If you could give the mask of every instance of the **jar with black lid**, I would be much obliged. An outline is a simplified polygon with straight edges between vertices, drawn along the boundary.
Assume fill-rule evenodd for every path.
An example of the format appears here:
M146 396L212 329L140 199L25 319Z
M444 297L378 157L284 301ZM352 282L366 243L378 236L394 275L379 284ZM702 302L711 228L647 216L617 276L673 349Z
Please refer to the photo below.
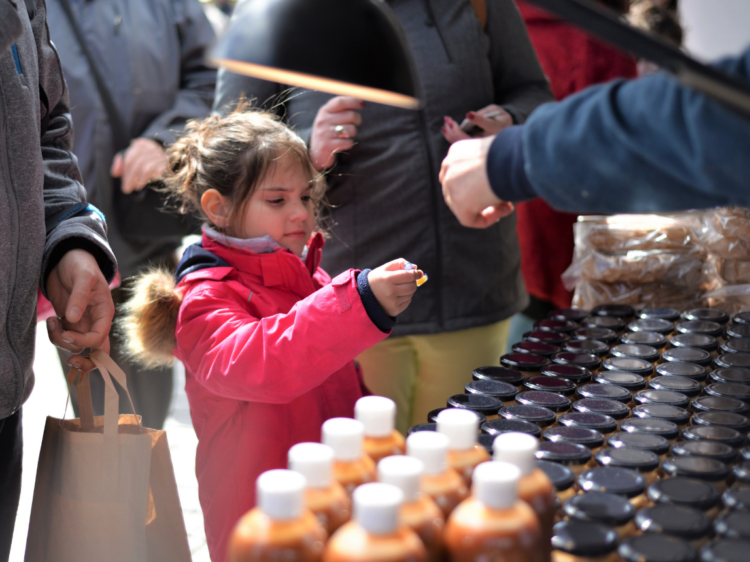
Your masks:
M541 437L541 428L535 423L530 422L517 419L508 419L500 417L500 418L482 423L481 426L481 431L492 436L496 436L504 433L515 432L527 433L537 438Z
M528 353L548 358L555 354L560 352L562 350L559 346L543 342L527 341L523 341L517 343L512 346L512 353Z
M718 338L722 336L724 331L723 326L718 323L712 321L694 320L688 320L676 324L676 331L679 333L687 333L702 334L711 336Z
M705 381L708 377L708 372L706 368L692 363L678 362L671 363L667 362L657 366L656 370L657 376L681 376L689 378L701 383Z
M663 349L669 341L665 335L654 332L625 332L620 338L620 342L626 344L647 345L657 349Z
M744 338L750 338L750 325L746 324L730 324L726 326L725 333L728 338L735 338L739 339Z
M728 427L703 425L693 425L685 428L682 432L682 438L686 441L704 441L714 443L722 443L736 449L741 446L745 438L741 433Z
M640 449L630 449L624 448L604 447L594 454L595 462L601 466L625 468L636 471L643 475L646 480L647 485L659 478L657 472L660 462L659 456L652 452Z
M503 406L502 402L496 398L482 394L458 394L450 397L447 401L447 407L465 409L484 415L488 419L493 419L497 417L499 411Z
M594 376L594 382L598 384L611 385L621 387L631 392L636 392L645 388L647 384L646 379L640 375L623 371L603 371Z
M554 442L544 441L540 443L536 452L536 459L540 461L554 462L566 466L576 475L578 475L591 467L592 455L590 449L584 446L573 443Z
M619 562L617 551L619 542L619 536L616 530L606 525L598 523L581 521L562 521L555 524L552 534L552 562Z
M654 363L659 360L660 354L658 350L650 346L637 344L618 344L620 345L613 346L610 351L611 356L621 358L629 358L642 359L650 363Z
M591 339L593 340L571 340L563 344L563 351L579 354L579 353L588 354L592 354L601 357L607 355L609 352L609 346L603 342Z
M729 469L726 464L716 460L704 457L676 457L672 456L665 459L662 465L662 472L668 477L674 477L681 476L705 481L713 485L722 493L726 488L726 481L729 474Z
M750 461L744 461L736 464L732 467L730 478L730 484L750 484Z
M689 321L711 321L723 325L729 322L730 317L727 313L719 309L711 308L696 308L683 312L682 318Z
M601 367L601 360L596 354L580 353L562 352L552 356L552 362L563 365L572 365L582 367L592 372L593 372Z
M649 486L647 494L649 500L656 504L671 504L690 507L704 512L709 519L713 519L718 514L720 494L716 487L705 481L686 477L679 476L659 480Z
M624 538L635 533L635 526L633 521L636 514L636 509L626 498L614 494L602 492L590 492L570 498L563 506L563 513L570 521L583 521L594 522L608 525L615 529L620 537Z
M750 310L745 312L741 312L736 314L732 319L733 323L740 324L750 324Z
M543 428L553 425L556 421L556 413L545 407L534 406L517 404L518 405L511 406L504 408L500 411L500 417L510 420L520 420L534 423Z
M746 435L750 430L750 419L743 415L729 412L713 411L695 413L692 419L692 425L721 426L737 430L739 432Z
M729 368L733 367L744 368L750 368L750 353L743 353L740 352L736 353L727 353L717 356L714 362L715 367L720 368Z
M653 375L654 369L653 365L649 362L641 359L634 358L610 357L603 362L604 370L633 372L647 378Z
M616 467L595 467L580 474L578 478L578 487L584 492L604 492L611 493L625 497L638 509L648 505L648 501L645 495L646 481L642 474L632 470Z
M633 398L635 403L640 405L653 404L663 404L683 408L687 408L690 403L689 398L685 395L678 392L667 390L646 389L636 393Z
M693 412L727 412L746 415L750 409L750 406L744 402L733 398L721 397L707 395L694 399L692 405Z
M747 540L731 539L714 540L706 545L700 550L700 562L747 562L749 545Z
M665 419L655 418L640 418L634 417L623 421L620 425L620 430L629 433L644 433L662 436L669 441L673 441L679 436L680 428L674 423Z
M670 348L697 348L708 352L712 352L718 349L719 345L717 338L709 335L689 333L681 333L673 336L670 341Z
M610 316L595 316L593 315L588 317L581 322L582 327L597 328L606 328L618 332L623 330L627 324L626 320Z
M580 398L587 399L605 399L614 400L628 405L632 400L632 395L630 391L622 387L615 385L594 383L581 386L575 391Z
M669 451L670 447L669 441L665 438L659 435L646 433L630 433L622 431L610 435L607 439L607 443L608 447L616 449L632 449L648 451L663 459Z
M736 383L750 386L750 369L738 368L725 368L715 369L711 374L711 381L725 383Z
M648 533L629 537L623 541L618 550L618 554L623 562L697 562L697 551L694 546L682 539L676 537L655 533Z
M735 484L726 490L722 496L722 502L724 507L729 511L750 511L750 485L742 484Z
M653 378L649 382L649 387L655 390L678 392L692 399L702 394L703 388L699 382L689 378L681 376L658 376Z
M524 385L526 389L534 391L540 391L551 392L567 396L571 396L575 393L576 385L571 381L564 378L545 376L537 376L526 379Z
M620 304L605 304L594 307L591 311L591 315L608 316L628 319L635 317L635 310L632 306Z
M719 516L714 523L714 530L717 537L725 539L750 539L750 513L737 511ZM750 558L750 551L747 556Z
M683 426L687 424L690 419L690 414L686 409L676 406L665 404L660 404L653 403L649 404L642 404L635 407L632 412L633 417L648 418L657 418L666 420L674 423L679 426Z
M686 541L696 548L700 548L708 540L711 529L711 520L701 511L690 507L666 504L658 504L639 511L635 518L635 525L638 530L645 534L657 533L681 539Z
M517 387L521 387L525 378L521 372L503 367L488 366L475 369L472 373L472 380L493 380L507 383Z
M743 338L729 339L723 342L720 347L722 353L750 353L750 337L741 337ZM742 325L746 326L750 327L750 325Z
M511 353L501 357L500 362L503 367L521 372L525 377L536 376L542 369L551 362L548 358L533 354L527 353Z
M540 391L525 391L520 393L516 397L516 403L520 405L543 407L553 411L557 416L570 410L571 400L563 395L550 392Z
M750 403L750 386L744 384L721 382L717 382L707 385L705 391L706 395L736 399L746 403Z
M662 355L662 360L665 362L682 362L691 363L705 367L711 366L712 358L710 353L702 349L691 347L673 347L673 348L665 351Z
M558 418L558 423L562 426L574 428L581 427L579 428L593 429L605 435L611 434L617 430L617 422L611 417L607 415L593 413L572 412L564 414Z
M593 340L602 341L603 343L610 344L616 341L617 335L615 331L608 328L596 327L586 327L576 330L573 334L573 338L580 340Z
M487 434L482 433L477 436L477 446L481 446L491 457L493 453L494 436Z
M548 319L569 320L575 322L579 322L590 315L590 311L585 309L577 308L566 308L562 309L558 309L552 310L548 315Z
M750 445L741 448L738 452L740 460L745 461L750 461Z
M591 381L592 373L587 369L572 365L550 364L542 369L541 374L544 376L567 379L576 385L585 384Z
M522 339L526 341L540 342L547 343L559 346L568 340L569 336L560 332L539 330L533 330L523 334Z
M557 426L543 431L542 436L544 440L552 442L572 443L585 446L593 452L595 452L604 445L604 437L602 433L596 430L587 428L575 427Z
M428 413L428 418L427 423L437 423L437 418L438 414L444 410L449 409L447 406L442 408L438 408L433 410ZM476 414L479 419L479 425L487 421L487 419L485 415L477 411L473 410L469 410Z
M407 430L407 436L420 431L437 431L437 423L424 423L418 424L411 427Z
M552 483L555 489L558 501L558 511L566 501L577 494L574 485L575 481L575 476L569 468L561 464L545 461L536 461L536 466L545 473Z
M664 335L668 335L672 333L674 329L674 324L670 321L659 318L643 318L632 321L627 327L632 332L647 332L656 333Z
M567 334L571 333L580 327L580 326L577 322L569 320L547 319L535 322L533 326L535 330L552 331Z
M672 447L672 455L678 457L694 456L699 457L711 458L730 465L736 459L737 455L736 450L728 445L722 443L706 441L683 441L674 444Z
M625 404L613 400L605 399L579 399L573 405L573 409L578 412L587 413L594 413L607 415L617 420L622 420L626 418L630 415L630 410Z
M643 319L648 318L657 318L666 320L673 322L680 318L680 313L677 309L665 307L650 307L642 309L638 314L638 317Z
M493 397L501 401L504 406L511 405L515 402L515 397L519 392L517 388L510 384L493 380L477 380L470 383L465 386L465 393L470 394L481 394Z

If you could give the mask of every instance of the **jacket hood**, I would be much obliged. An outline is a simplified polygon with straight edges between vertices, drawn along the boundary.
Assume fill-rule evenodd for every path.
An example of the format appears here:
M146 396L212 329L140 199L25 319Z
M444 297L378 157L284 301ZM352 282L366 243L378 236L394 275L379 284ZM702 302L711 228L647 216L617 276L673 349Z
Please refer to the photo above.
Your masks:
M202 243L197 243L188 247L184 253L175 273L175 281L178 285L181 280L188 275L208 268L231 267L226 261L213 253L203 248Z

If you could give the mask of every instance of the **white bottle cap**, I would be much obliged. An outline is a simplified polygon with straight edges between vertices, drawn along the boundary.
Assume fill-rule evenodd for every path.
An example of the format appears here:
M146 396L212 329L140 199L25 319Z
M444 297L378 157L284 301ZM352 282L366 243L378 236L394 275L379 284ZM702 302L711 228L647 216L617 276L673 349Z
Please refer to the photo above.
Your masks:
M520 470L512 464L505 462L492 461L482 463L476 466L473 473L472 488L473 497L488 507L496 509L502 509L510 507L516 502L518 481L521 476Z
M269 517L275 520L289 520L298 518L301 514L303 509L303 494L305 487L305 478L302 474L289 470L277 469L264 472L258 478L256 483L258 507Z
M393 534L399 527L399 510L403 500L403 493L395 486L382 483L369 483L357 487L353 494L353 510L354 520L368 532L377 535Z
M358 399L355 405L355 418L364 424L364 430L365 436L377 438L390 436L394 432L396 417L396 405L394 401L384 397L378 396L369 396Z
M300 443L290 448L288 453L289 469L300 473L306 478L307 488L311 488L326 489L332 484L332 467L334 456L333 449L329 446L317 443Z
M449 408L440 412L437 417L437 431L442 434L446 435L449 439L449 450L463 451L471 449L477 444L477 436L479 425L479 420L478 416L469 410L454 408Z
M529 474L536 468L536 460L535 455L538 448L538 444L537 439L530 435L525 433L515 432L507 432L496 437L493 443L493 460L511 463L519 468L523 477Z
M338 461L355 461L362 457L362 443L364 435L364 427L362 423L356 420L348 418L332 418L323 423L322 428L322 442L332 448L334 452L334 458Z
M449 445L449 441L448 437L440 433L429 431L421 431L413 433L406 439L407 455L417 458L423 462L425 469L424 473L432 475L441 474L447 469L447 454Z
M419 499L420 495L419 483L420 477L424 471L424 463L420 460L416 458L403 455L395 455L382 459L378 464L378 479L380 482L393 485L399 488L404 493L404 501L411 502Z

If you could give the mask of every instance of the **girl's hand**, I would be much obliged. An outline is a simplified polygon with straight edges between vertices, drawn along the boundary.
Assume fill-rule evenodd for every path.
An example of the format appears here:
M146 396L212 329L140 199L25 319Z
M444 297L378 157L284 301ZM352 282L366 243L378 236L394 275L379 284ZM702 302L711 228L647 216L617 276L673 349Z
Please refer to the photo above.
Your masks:
M513 125L513 120L510 114L499 106L492 104L476 112L470 112L465 115L467 120L481 129L482 133L473 137L462 130L458 123L448 116L444 117L445 124L442 128L443 136L451 143L470 138L492 136L497 134L504 129Z
M336 153L351 149L354 145L354 138L357 133L357 127L361 125L362 121L361 115L355 110L364 108L364 101L355 98L344 96L339 96L332 99L319 109L313 125L309 151L313 164L319 171L323 171L331 167L335 163Z
M404 311L409 305L413 295L417 290L416 282L424 273L420 270L404 270L404 265L408 263L406 259L400 258L372 270L368 275L368 280L371 289L381 307L389 316L394 317Z

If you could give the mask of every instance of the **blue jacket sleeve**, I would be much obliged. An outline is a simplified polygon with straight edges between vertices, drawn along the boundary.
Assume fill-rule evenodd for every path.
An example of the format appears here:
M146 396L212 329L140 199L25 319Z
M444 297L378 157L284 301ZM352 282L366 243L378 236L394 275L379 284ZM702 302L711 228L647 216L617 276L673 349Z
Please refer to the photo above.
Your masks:
M561 102L542 106L529 118L521 136L523 156L512 158L512 162L522 161L532 191L558 209L580 212L655 212L728 205L750 206L750 158L746 155L750 142L750 116L743 116L691 89L681 85L663 72L634 81L618 81L590 88ZM718 63L727 71L743 78L750 77L750 49L741 56ZM502 151L517 150L513 143L496 143L488 160L508 158ZM492 187L502 199L506 188L491 175ZM507 187L509 196L518 196L518 183ZM493 168L490 163L487 170L492 175Z

